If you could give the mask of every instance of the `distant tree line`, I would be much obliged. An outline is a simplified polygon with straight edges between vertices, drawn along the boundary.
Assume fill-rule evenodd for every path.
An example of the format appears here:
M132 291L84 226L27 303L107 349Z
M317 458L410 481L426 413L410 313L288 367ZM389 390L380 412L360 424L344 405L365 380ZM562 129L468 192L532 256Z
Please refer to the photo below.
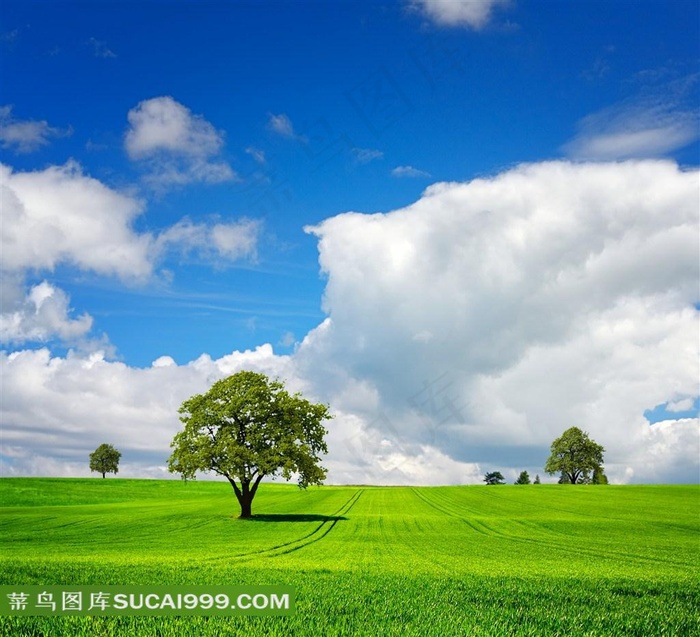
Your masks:
M570 427L560 437L554 440L551 446L551 453L543 469L550 475L560 473L559 484L608 484L608 479L604 472L603 463L603 456L604 448L591 439L587 433L576 427ZM485 473L483 481L488 485L500 485L505 484L505 479L499 470ZM514 483L516 485L526 485L531 484L530 475L523 469ZM533 484L540 484L540 476L536 475Z

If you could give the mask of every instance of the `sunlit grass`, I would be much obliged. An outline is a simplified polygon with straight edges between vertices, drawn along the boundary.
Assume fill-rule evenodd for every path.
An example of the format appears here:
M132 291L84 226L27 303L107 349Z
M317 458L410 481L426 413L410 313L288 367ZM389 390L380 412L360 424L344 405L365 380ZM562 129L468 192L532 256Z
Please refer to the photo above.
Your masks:
M254 503L252 520L237 520L237 504L228 483L130 480L0 479L0 576L2 583L65 584L229 583L288 584L297 588L297 612L289 618L62 618L0 619L0 631L15 635L365 635L616 635L687 635L700 632L696 610L700 602L700 488L691 486L578 487L551 485L516 487L442 487L438 488L322 487L302 491L291 485L263 484Z

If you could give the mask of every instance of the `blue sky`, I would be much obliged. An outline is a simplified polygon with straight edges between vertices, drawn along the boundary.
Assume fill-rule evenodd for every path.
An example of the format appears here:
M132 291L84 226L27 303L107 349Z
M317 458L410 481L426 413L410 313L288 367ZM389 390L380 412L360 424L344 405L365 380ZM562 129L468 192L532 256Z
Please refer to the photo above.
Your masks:
M0 160L4 167L2 331L6 473L34 473L40 465L59 475L79 474L84 449L70 433L84 418L72 405L90 391L105 410L116 401L168 440L177 429L176 405L216 377L250 366L286 377L289 382L339 409L329 466L336 481L357 479L427 483L441 480L429 467L442 462L452 482L468 481L497 463L517 474L510 457L532 458L533 473L559 422L571 417L605 440L610 418L613 474L618 481L686 481L697 475L697 462L677 448L697 450L697 349L687 333L697 321L697 231L698 69L700 11L694 2L421 1L415 2L4 2L1 17ZM145 447L108 416L84 445L110 437L127 449L126 470L134 475L160 475L168 445ZM584 347L582 338L600 338L601 329L616 335L580 372L589 382L575 398L553 358L556 348ZM436 383L450 386L449 404L471 405L447 418L417 409L410 398ZM166 402L138 395L139 373L180 373ZM532 192L560 180L580 194L535 198L517 215L506 212ZM535 387L519 377L537 356L550 362L528 375L563 379ZM92 359L104 367L100 382L81 373ZM478 214L504 209L500 225L479 221ZM59 444L31 443L34 426ZM600 380L608 375L628 383L615 392ZM650 366L640 370L626 358L633 349ZM481 183L493 188L490 201L478 204ZM528 236L527 263L513 236ZM649 216L620 213L650 203ZM629 436L640 438L633 454L622 449ZM508 267L527 274L516 287ZM114 395L115 376L123 375L124 392ZM18 351L33 362L21 372ZM543 391L538 407L524 396ZM574 231L582 233L581 254L577 255ZM450 434L436 441L436 422ZM555 223L540 212L556 207ZM432 289L445 292L427 306ZM631 395L655 389L640 402Z

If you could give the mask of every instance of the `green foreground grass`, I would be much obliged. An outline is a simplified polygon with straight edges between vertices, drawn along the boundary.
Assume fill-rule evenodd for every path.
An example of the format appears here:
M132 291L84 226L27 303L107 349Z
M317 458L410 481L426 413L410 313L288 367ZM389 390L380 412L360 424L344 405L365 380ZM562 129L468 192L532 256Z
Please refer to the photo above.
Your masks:
M253 505L254 520L238 520L235 499L228 483L132 480L11 478L0 480L0 584L284 584L296 587L296 613L290 617L54 618L0 617L0 634L22 636L84 636L159 635L165 636L276 635L679 635L700 634L700 486L631 486L577 487L553 485L415 488L397 487L322 487L301 491L292 485L263 484Z

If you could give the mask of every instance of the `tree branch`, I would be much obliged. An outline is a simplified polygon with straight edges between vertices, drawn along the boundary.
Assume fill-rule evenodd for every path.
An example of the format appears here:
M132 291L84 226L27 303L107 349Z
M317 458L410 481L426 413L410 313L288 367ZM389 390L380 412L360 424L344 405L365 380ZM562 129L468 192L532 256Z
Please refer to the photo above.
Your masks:
M239 504L242 500L243 495L240 489L233 478L232 478L228 475L226 475L226 477L229 481L233 488L235 494L239 502Z
M261 472L255 480L253 486L251 490L251 494L254 496L261 481L264 476Z

